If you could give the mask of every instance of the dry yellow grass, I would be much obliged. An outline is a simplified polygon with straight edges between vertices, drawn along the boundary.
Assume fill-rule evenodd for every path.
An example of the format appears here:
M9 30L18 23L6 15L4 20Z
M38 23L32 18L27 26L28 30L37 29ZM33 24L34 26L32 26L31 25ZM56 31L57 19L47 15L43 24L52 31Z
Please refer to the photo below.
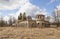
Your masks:
M0 39L60 39L60 29L58 28L26 28L14 27L0 27Z

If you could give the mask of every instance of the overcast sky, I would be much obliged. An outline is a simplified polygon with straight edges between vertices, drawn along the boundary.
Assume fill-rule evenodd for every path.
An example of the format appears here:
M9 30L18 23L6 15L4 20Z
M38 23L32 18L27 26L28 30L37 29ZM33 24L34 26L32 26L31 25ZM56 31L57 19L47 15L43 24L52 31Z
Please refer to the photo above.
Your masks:
M59 5L60 7L60 0L0 0L0 16L4 16L4 19L7 20L8 18L8 16L11 16L9 15L14 16L17 18L17 17L21 11L22 13L25 12L26 12L27 15L32 15L30 16L34 17L34 15L38 14L51 15L52 15L52 13L55 7L57 7Z

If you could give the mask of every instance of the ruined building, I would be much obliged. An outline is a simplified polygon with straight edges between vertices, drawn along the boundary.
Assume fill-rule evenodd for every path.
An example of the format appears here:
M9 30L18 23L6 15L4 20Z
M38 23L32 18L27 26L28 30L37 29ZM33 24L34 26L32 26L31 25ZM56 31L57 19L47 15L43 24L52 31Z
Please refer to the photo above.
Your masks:
M27 27L49 27L49 22L47 21L45 21L45 15L41 14L37 14L35 17L35 20L33 20L31 16L27 16L24 20L23 16L23 14L21 18L23 19L17 21L16 24L16 26ZM21 14L20 13L20 15L21 15Z

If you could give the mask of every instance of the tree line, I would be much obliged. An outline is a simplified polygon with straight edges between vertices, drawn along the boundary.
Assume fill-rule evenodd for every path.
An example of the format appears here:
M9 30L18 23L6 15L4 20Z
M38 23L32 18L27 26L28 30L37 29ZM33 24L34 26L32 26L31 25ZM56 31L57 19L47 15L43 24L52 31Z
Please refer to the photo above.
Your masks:
M11 26L15 23L17 22L15 21L19 20L25 21L26 20L32 20L32 17L30 16L26 16L26 13L24 11L23 15L21 12L18 16L18 19L16 20L15 17L10 16L9 20L7 21L4 20L2 16L0 19L0 27L7 26ZM48 22L50 20L50 16L47 16L46 19Z
M8 21L5 21L2 16L0 19L0 27L8 26L12 26L15 22L16 23L17 20L24 20L22 21L27 20L26 14L25 11L22 15L22 13L19 14L18 19L14 18L16 17L10 16Z
M0 27L9 26L11 26L14 22L15 24L16 20L15 17L10 17L8 21L5 21L2 16L0 19Z

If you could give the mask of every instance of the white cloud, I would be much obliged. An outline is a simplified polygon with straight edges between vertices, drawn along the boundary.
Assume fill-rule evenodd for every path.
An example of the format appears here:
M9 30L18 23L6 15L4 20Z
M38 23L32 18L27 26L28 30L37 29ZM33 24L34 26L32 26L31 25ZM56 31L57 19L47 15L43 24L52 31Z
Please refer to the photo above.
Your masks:
M59 4L56 8L59 10L60 10L60 6Z
M50 0L50 3L52 3L57 0Z
M34 5L33 5L30 3L26 3L25 5L20 8L19 12L16 13L20 14L18 13L23 12L21 13L26 12L27 15L32 15L34 12L34 15L37 10L38 12L38 7Z
M54 12L55 16L57 16L57 13L60 17L60 5L58 5L54 10L55 14Z
M19 12L16 13L17 17L21 11L22 13L26 12L26 14L32 16L33 17L37 14L42 14L46 15L47 14L46 9L41 9L37 6L34 5L29 2L27 3L23 6L20 8Z
M40 9L40 11L37 11L36 14L40 14L47 15L48 14L46 9L44 8L45 9Z
M54 23L55 21L54 17L52 16L50 16L50 18L49 22Z
M31 4L29 0L0 0L0 10L3 10L1 9L6 10L7 9L8 10L12 10L18 8L19 8L19 11L13 14L11 13L8 14L17 18L21 11L22 13L25 12L26 12L27 15L31 15L32 17L36 14L40 14L41 13L45 15L47 14L47 13L46 9L42 9L35 5ZM8 16L5 16L4 20L5 18L8 19Z
M59 5L55 7L57 8L54 9L54 14L53 12L54 16L55 17L57 17L55 19L57 20L58 18L60 22L60 5Z
M4 19L6 21L10 20L9 19L9 16L4 16L3 20Z
M51 0L46 4L48 5L58 1L59 0Z
M11 13L10 12L9 17L12 17L13 19L13 17L17 19L18 17L16 14L15 12L15 14Z
M29 1L27 0L0 0L0 9L13 9L21 7L27 2Z
M0 13L0 17L2 15L1 11Z

